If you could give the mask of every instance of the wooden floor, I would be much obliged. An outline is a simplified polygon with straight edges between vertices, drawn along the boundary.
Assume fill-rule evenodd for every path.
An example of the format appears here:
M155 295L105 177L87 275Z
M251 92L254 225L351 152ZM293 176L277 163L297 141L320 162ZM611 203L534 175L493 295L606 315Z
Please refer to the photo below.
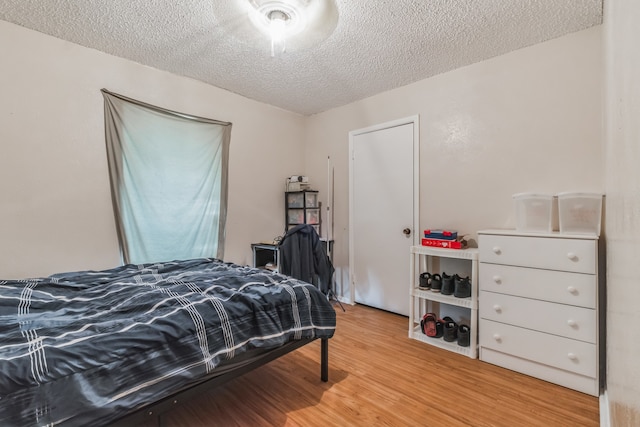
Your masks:
M229 383L224 387L176 408L165 417L167 426L490 426L599 426L599 404L596 398L479 361L445 351L408 338L408 318L363 306L346 306L346 314L337 307L337 330L329 345L329 383L321 383L319 366L320 342L311 344Z

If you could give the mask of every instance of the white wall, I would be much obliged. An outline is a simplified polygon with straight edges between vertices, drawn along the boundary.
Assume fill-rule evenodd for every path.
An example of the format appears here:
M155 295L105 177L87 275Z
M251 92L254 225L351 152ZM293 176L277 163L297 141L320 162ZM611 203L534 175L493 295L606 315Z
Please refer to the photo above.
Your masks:
M95 269L112 267L120 263L111 203L104 138L102 88L169 109L233 123L230 150L229 205L225 260L250 264L250 242L270 239L282 233L284 219L283 192L285 176L298 173L303 162L304 118L196 81L180 77L0 21L0 51L2 58L0 73L0 278L23 278L79 269Z
M479 229L515 227L511 195L523 191L559 192L564 191L603 191L602 106L603 56L601 42L601 25L446 73L342 107L309 117L307 131L306 172L319 189L326 204L327 156L331 157L335 167L335 263L339 273L338 291L348 296L348 131L416 114L420 116L421 209L420 228L450 228L474 235Z
M340 282L348 276L348 131L416 114L420 114L421 164L421 228L448 227L472 234L481 228L513 226L511 194L522 191L604 190L601 151L602 54L600 26L443 74L308 118L283 111L190 79L183 78L0 21L0 41L4 57L2 73L0 184L0 242L11 242L0 246L0 278L23 277L82 268L107 268L119 262L112 214L103 136L102 98L99 89L104 88L166 108L234 123L231 146L230 189L226 259L245 264L250 263L249 243L271 239L282 232L283 214L282 192L284 176L306 172L326 205L327 155L335 166L335 260ZM306 140L306 155L300 144Z
M640 353L640 271L637 266L640 258L640 51L637 46L640 35L640 3L636 0L605 1L606 62L607 66L606 83L607 92L606 105L606 168L607 214L606 224L607 244L607 392L612 426L640 426L640 364L638 360Z

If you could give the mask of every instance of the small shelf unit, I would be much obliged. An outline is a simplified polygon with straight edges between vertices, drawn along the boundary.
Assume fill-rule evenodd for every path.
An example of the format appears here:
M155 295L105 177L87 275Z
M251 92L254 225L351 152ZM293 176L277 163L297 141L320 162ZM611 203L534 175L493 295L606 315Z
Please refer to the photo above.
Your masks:
M294 227L300 224L309 224L313 226L318 234L321 235L321 207L318 195L318 191L314 190L303 190L299 191L291 191L285 192L285 232Z
M421 246L411 246L410 251L410 290L409 337L425 343L473 358L477 358L478 352L478 249L472 248L460 250ZM471 297L465 298L458 298L452 295L443 295L437 292L419 289L419 277L422 272L440 273L440 259L453 259L466 260L470 262ZM421 330L420 322L424 314L428 312L440 312L442 305L457 307L467 310L470 329L470 345L466 347L460 346L455 342L448 342L440 338L428 337Z

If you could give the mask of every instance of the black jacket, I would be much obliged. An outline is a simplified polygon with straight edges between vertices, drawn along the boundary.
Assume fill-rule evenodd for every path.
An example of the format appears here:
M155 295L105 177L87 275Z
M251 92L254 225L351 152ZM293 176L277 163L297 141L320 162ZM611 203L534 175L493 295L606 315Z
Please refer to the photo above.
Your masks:
M334 268L325 250L324 245L313 226L306 224L300 224L289 230L282 239L279 245L280 257L279 264L279 272L286 275L314 284L326 295L329 291L334 271Z

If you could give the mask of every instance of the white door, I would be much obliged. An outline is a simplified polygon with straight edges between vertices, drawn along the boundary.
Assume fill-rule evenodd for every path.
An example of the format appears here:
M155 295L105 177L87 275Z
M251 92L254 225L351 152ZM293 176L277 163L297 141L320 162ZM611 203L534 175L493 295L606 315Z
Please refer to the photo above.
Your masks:
M418 149L417 116L350 133L350 283L353 301L404 315L409 315L409 247L417 243L418 173L417 169Z

